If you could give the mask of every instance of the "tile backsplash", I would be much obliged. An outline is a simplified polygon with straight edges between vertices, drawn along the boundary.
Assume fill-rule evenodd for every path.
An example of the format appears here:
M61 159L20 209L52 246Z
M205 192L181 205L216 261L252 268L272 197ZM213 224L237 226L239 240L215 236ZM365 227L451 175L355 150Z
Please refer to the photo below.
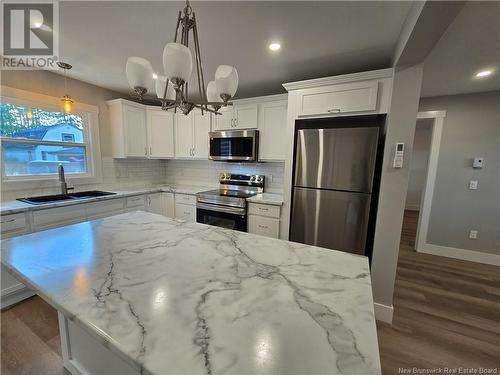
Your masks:
M76 185L76 191L93 190L125 190L136 187L146 187L166 183L166 177L165 160L127 159L102 158L102 182L93 184ZM21 197L52 194L58 194L60 189L56 180L53 187L8 190L2 188L1 201L9 201ZM67 175L68 182L71 184L71 178Z
M212 186L218 186L219 173L224 172L247 174L260 174L266 176L265 191L283 194L283 184L284 162L256 163L239 163L217 162L205 160L158 160L136 159L124 159L102 158L102 182L92 184L76 185L76 191L93 190L123 190L164 184ZM1 196L1 201L8 201L22 197L53 194L59 194L59 184L54 180L54 185L50 187L12 190L2 189ZM69 184L72 180L67 175Z
M166 182L179 185L189 185L218 186L219 182L219 173L224 172L247 174L258 174L266 176L265 185L265 191L273 193L283 194L283 184L284 162L246 163L217 162L206 160L168 160L166 163L166 174L167 178Z

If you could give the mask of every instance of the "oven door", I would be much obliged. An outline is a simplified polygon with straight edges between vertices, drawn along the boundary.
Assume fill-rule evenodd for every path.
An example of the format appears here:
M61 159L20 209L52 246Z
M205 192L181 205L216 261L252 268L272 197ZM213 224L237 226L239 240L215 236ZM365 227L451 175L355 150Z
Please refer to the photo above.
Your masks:
M228 229L239 230L237 231L247 232L247 218L245 209L235 209L228 207L207 205L198 203L196 213L196 222L216 226Z
M242 130L240 131L225 131L209 132L209 159L214 160L237 161L257 161L258 137L258 130Z

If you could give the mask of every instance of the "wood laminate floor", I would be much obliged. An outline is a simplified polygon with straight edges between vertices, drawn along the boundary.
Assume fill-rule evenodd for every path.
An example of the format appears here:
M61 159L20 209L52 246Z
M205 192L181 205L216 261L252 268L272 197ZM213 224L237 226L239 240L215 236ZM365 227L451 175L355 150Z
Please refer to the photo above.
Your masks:
M441 367L496 368L500 374L500 268L481 264L418 253L413 250L418 214L407 210L404 220L394 297L394 319L392 325L377 322L382 369L384 375L398 374L400 368L437 368ZM70 375L62 366L56 311L40 298L35 296L1 312L1 375Z

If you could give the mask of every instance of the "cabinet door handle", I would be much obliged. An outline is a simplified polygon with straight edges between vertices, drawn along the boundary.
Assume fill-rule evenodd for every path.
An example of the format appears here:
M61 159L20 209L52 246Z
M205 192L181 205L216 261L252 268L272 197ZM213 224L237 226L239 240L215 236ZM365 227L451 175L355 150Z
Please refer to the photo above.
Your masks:
M260 208L259 206L259 210L262 211L267 211L270 209L266 208Z
M8 223L16 221L16 219L7 219L9 220L2 221L0 222L1 224Z
M258 224L259 228L266 229L268 229L268 226L262 225L259 224L259 226Z
M147 147L144 148L145 152L146 157L148 153L147 151Z
M335 108L327 110L328 113L340 113L341 111L341 109L339 108Z
M150 146L149 151L150 155L152 155L152 146Z

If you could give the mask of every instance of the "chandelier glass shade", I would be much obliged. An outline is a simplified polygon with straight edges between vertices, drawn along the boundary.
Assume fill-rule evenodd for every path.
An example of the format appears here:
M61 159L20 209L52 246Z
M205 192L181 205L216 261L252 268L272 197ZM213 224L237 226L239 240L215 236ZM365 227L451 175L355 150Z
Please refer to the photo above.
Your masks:
M167 87L167 78L164 76L158 76L155 82L155 87L156 95L158 99L163 99L165 91L166 85ZM166 100L174 102L176 98L176 94L175 90L172 85L168 85L167 91Z
M218 110L223 106L232 105L229 101L235 95L238 85L238 73L234 67L227 65L221 65L217 68L214 81L205 86L196 19L196 16L191 7L188 0L186 0L186 5L183 11L179 11L174 37L172 42L167 43L163 51L163 65L165 76L157 76L155 84L156 95L161 102L164 110L172 109L179 110L186 115L194 108L200 108L202 113L206 111L219 114ZM139 57L131 57L127 60L126 69L127 80L130 86L134 91L133 95L142 98L150 86L153 75L153 71L149 61ZM189 83L192 71L196 69L198 94L196 99L191 98L189 90Z
M139 57L128 57L126 64L126 74L129 85L133 90L133 95L141 99L143 95L147 92L147 88L151 85L152 81L152 72L153 74L151 63L147 60L143 58Z

